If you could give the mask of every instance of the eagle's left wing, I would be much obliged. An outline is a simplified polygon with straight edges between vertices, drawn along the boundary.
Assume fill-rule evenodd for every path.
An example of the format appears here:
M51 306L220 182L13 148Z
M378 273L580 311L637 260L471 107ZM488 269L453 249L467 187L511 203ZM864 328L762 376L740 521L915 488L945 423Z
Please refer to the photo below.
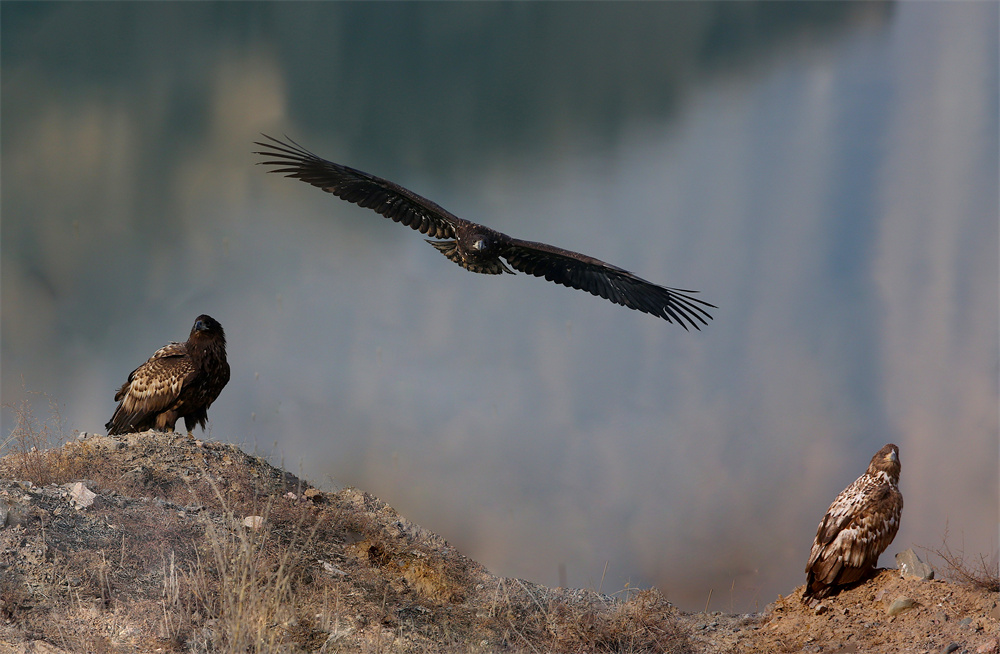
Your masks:
M716 308L712 304L690 296L693 291L661 287L645 280L625 270L592 257L546 244L521 240L510 237L501 255L513 269L569 287L585 291L629 308L641 311L679 324L686 329L690 326L700 330L699 323L705 326L712 317L702 306Z

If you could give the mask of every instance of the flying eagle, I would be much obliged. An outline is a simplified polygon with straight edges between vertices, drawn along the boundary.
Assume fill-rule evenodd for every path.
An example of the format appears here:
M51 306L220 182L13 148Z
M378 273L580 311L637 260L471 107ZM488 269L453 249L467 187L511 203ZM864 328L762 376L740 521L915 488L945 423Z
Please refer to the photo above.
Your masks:
M649 282L627 271L592 257L542 243L519 240L484 226L457 217L435 203L392 182L358 170L322 159L290 139L287 143L263 134L271 142L254 142L267 150L254 153L271 158L259 163L278 167L270 171L299 179L354 204L371 209L384 216L438 240L427 240L447 258L470 271L485 274L513 273L513 269L569 287L583 290L621 305L677 323L686 329L690 326L698 329L713 317L703 308L715 306L690 296L693 291L662 287Z
M838 591L842 587L857 581L874 568L880 555L891 543L898 531L903 504L903 499L898 487L900 471L899 448L891 443L882 447L873 457L865 473L839 494L830 506L818 528L806 567L807 581L802 600L807 603L824 598Z
M116 393L115 398L119 403L111 419L105 426L109 434L121 434L155 429L159 431L173 431L177 419L184 418L189 435L197 424L204 429L207 421L207 411L230 379L230 367L226 358L224 330L219 322L207 315L199 315L185 343L171 342L155 352L150 359L130 373L127 380Z

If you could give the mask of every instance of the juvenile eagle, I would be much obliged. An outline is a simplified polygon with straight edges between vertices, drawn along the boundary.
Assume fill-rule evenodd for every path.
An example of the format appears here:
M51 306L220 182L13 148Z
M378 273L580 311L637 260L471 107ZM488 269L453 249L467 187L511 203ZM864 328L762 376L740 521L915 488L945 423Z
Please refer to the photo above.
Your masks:
M818 528L806 568L807 580L802 602L822 599L837 592L842 587L857 581L874 568L880 555L891 543L899 528L903 499L898 487L901 466L898 447L890 443L882 447L873 457L865 473L839 494L830 506Z
M148 430L173 431L178 418L184 418L189 435L197 424L204 429L207 421L207 411L230 379L230 367L226 358L226 343L224 331L219 322L207 315L199 315L185 343L171 342L155 352L150 359L130 373L127 380L116 393L115 398L119 403L111 419L105 426L109 434L121 434Z
M271 158L259 163L279 167L270 171L299 179L354 204L367 208L435 239L427 241L449 259L470 271L485 274L513 273L513 269L569 287L583 290L629 308L648 313L679 324L686 329L690 326L698 329L713 317L703 308L715 306L687 294L696 292L658 286L622 269L592 257L542 243L519 240L484 226L458 218L435 203L392 182L349 167L322 159L291 140L285 142L263 135L271 142L254 142L267 150L254 153Z

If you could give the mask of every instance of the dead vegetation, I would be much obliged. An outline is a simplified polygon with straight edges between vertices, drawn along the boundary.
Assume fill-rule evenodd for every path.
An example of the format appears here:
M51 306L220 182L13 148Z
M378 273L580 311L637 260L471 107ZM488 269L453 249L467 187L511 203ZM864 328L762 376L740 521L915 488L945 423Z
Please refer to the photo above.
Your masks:
M0 486L0 500L8 517L0 535L0 618L0 643L44 641L70 652L172 651L177 652L495 652L684 652L690 649L676 610L655 591L630 591L622 601L591 591L546 588L520 580L495 577L438 536L412 524L374 496L350 488L326 494L232 445L194 440L178 434L153 433L66 438L53 403L47 420L37 420L26 403L12 408L15 426L0 458ZM90 506L77 508L67 486L80 480L97 495Z
M6 469L17 478L30 479L41 485L52 483L66 472L60 468L63 463L61 455L51 453L59 450L46 451L49 446L61 445L65 440L64 424L61 418L58 405L51 397L34 391L25 392L45 399L48 409L44 418L39 418L32 409L31 399L27 398L16 404L4 404L3 409L14 417L14 426L10 434L0 445L0 453L4 454L7 462Z
M973 588L994 592L1000 592L1000 561L996 552L989 559L981 553L970 561L962 547L953 550L948 541L950 537L946 529L940 547L932 549L928 548L922 548L928 553L941 559L943 565L937 566L939 570L946 578Z
M56 417L35 421L27 404L15 408L15 427L0 458L0 648L41 641L66 652L464 652L710 652L788 652L823 646L861 647L857 651L891 651L912 641L940 648L939 638L961 638L965 615L974 619L970 640L998 630L985 590L905 580L886 571L870 583L831 599L827 613L811 613L793 596L778 599L763 615L683 614L654 590L626 589L614 597L593 590L549 588L521 580L494 576L438 536L406 520L378 498L353 488L325 493L233 445L195 440L179 434L148 433L66 439ZM906 592L918 600L917 608L887 623L882 597ZM77 480L97 494L82 507L69 491ZM963 570L964 558L943 550Z

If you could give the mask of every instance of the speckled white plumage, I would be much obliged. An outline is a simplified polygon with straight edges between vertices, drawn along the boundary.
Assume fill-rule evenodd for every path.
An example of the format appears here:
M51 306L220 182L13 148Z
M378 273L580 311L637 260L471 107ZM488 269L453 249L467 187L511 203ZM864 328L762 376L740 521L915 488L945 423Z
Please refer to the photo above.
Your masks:
M898 486L900 467L897 445L887 443L872 459L865 473L840 493L828 509L817 530L806 568L807 584L803 599L807 601L826 597L843 586L856 581L875 566L879 556L890 544L898 531L903 502Z

